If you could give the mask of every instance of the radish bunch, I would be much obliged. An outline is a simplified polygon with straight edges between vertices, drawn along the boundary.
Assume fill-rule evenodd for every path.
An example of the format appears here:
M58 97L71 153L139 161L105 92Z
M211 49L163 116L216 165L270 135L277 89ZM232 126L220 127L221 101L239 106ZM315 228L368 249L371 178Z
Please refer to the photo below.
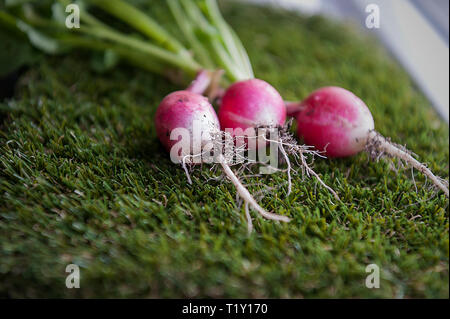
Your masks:
M270 85L266 82L258 79L251 79L233 83L225 92L221 101L219 112L219 118L222 130L228 129L234 135L237 129L245 130L249 128L264 127L275 127L284 125L286 118L286 110L283 99L277 91ZM266 143L257 143L255 147L263 147Z
M173 92L164 98L158 108L155 119L155 126L158 137L174 161L183 165L191 184L187 166L197 163L211 163L211 151L215 149L213 159L236 188L238 194L245 202L245 210L250 228L251 222L247 207L251 207L266 218L288 222L289 218L266 212L256 201L230 167L238 148L245 151L264 150L269 142L276 145L287 164L288 196L292 187L290 175L291 164L288 155L295 158L302 169L314 177L338 199L338 195L320 179L318 175L308 166L305 154L313 152L309 146L300 146L289 133L285 123L287 115L294 117L298 123L297 133L305 142L327 157L342 157L351 156L365 150L377 159L383 155L398 158L423 173L448 196L449 192L447 183L432 173L426 166L415 159L406 149L393 143L376 132L373 117L363 101L347 90L335 87L320 88L300 103L285 103L276 89L266 82L255 78L249 58L243 45L235 33L223 18L215 0L167 0L167 5L183 37L182 41L173 36L153 17L127 1L121 0L88 0L80 8L81 28L68 29L60 18L69 0L50 1L13 1L4 8L0 8L0 24L28 38L34 46L47 53L65 52L69 49L82 49L91 50L114 56L116 61L121 60L168 78L177 83L187 83L195 77L186 90ZM121 29L105 20L105 15L121 21ZM232 140L233 157L227 153L229 136ZM281 133L273 139L267 135L281 128ZM210 101L218 100L218 116ZM244 145L238 145L240 135L244 134ZM222 69L225 76L220 77Z
M155 118L155 126L158 137L163 145L171 154L172 160L182 164L186 171L190 183L192 183L186 168L187 158L191 159L195 157L200 158L200 164L202 161L203 149L223 149L216 144L221 144L223 135L220 131L220 125L216 114L208 99L200 94L207 87L208 77L205 77L205 73L201 72L196 79L186 90L173 92L164 98L158 107ZM289 217L269 213L260 206L243 185L230 167L229 159L221 152L214 154L216 163L220 164L224 173L236 188L238 194L246 202L246 207L250 206L264 217L268 219L289 222ZM176 131L181 129L188 133L187 139L181 135L181 140L177 134ZM196 129L195 124L197 123L200 130L199 134L194 133ZM199 145L200 149L196 151L192 145Z
M256 137L256 143L248 143L249 149L266 147L268 140L266 136L269 130L284 130L287 112L283 99L276 89L266 82L262 80L253 78L251 79L237 82L231 85L224 93L220 103L219 116L220 125L222 130L231 132L234 137L238 131L241 135L243 131L247 141L252 137ZM289 153L294 155L300 159L300 165L309 175L313 175L319 182L323 186L333 194L335 198L339 200L339 196L328 186L319 177L309 166L306 161L304 153L314 153L306 151L308 147L302 147L292 140L287 142L284 137L277 134L277 140L270 140L271 143L277 143L281 153L284 157L288 166L287 174L289 187L287 195L291 193L291 179L290 172L291 166L287 152L285 148L290 149ZM256 132L257 128L263 128L261 132ZM289 134L286 139L290 139Z

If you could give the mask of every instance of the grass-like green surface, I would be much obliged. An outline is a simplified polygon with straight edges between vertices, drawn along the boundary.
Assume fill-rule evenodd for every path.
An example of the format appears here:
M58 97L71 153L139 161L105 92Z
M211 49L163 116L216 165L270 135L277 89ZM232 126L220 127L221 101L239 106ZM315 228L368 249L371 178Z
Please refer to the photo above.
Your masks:
M177 87L151 74L125 66L101 75L91 71L88 60L83 53L71 56L48 58L21 77L15 98L1 103L0 150L0 297L250 297L298 298L305 297L445 297L449 297L449 228L448 201L443 194L430 191L422 175L415 173L416 189L409 170L394 172L386 162L372 163L364 153L348 159L316 160L315 169L342 197L340 204L314 180L295 175L292 195L286 197L286 175L281 173L246 180L253 192L261 191L266 184L275 188L260 201L266 209L292 217L290 224L267 221L253 214L255 230L249 237L243 210L237 207L234 188L229 183L205 179L213 175L206 166L192 174L194 185L188 185L183 170L172 163L155 136L153 115L160 100ZM448 180L449 160L449 131L405 73L370 36L357 33L353 28L318 18L306 18L256 7L224 7L224 14L247 46L257 76L272 83L287 100L299 100L318 87L335 84L349 89L366 101L374 116L377 129L397 142L408 146L437 174ZM365 287L366 265L376 263L381 268L381 288L372 290ZM81 289L67 289L65 268L70 262L81 266Z

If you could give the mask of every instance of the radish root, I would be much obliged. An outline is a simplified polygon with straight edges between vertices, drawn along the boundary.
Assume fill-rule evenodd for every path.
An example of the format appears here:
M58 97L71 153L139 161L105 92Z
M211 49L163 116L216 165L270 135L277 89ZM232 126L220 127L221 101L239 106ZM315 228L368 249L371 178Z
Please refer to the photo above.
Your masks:
M300 153L300 159L302 164L302 168L303 166L307 172L308 175L312 175L317 179L319 183L329 191L332 193L336 200L340 201L340 198L336 192L329 186L322 181L322 180L315 171L310 168L306 161L306 158L303 153Z
M384 155L389 156L387 157L397 158L401 160L411 167L415 168L423 174L433 182L435 186L436 186L444 192L447 197L449 197L448 182L433 174L432 172L425 164L421 163L412 156L411 153L402 146L392 143L390 140L374 130L370 131L366 146L366 150L372 158L377 160Z
M246 159L243 153L245 150L245 145L239 146L234 145L234 140L228 132L218 131L210 134L213 136L214 150L220 150L219 154L215 157L215 163L220 165L226 177L230 180L237 190L237 195L245 202L246 216L248 222L250 222L248 231L251 232L253 228L250 215L247 210L249 206L259 213L262 216L267 219L287 222L291 221L288 217L268 212L261 207L247 189L241 182L235 173L231 170L229 162L234 165L243 163ZM186 174L189 185L193 183L192 182L189 172L188 166L192 168L194 157L205 156L209 151L198 154L191 154L184 156L181 164Z
M288 196L291 194L292 188L291 170L291 166L289 158L281 143L280 145L279 143L279 148L281 152L285 159L287 166L288 187L288 191L286 196Z
M265 218L271 220L276 220L285 222L289 222L290 218L283 216L267 212L259 205L249 192L243 185L238 178L233 172L230 167L227 163L224 156L221 154L217 157L219 163L222 167L225 174L235 187L238 193L243 200L261 215Z
M245 213L247 221L247 227L248 235L250 235L251 234L253 230L253 226L251 217L249 211L248 203L245 203Z
M290 194L292 186L291 177L291 166L288 154L293 155L308 177L311 175L315 177L321 185L329 191L334 196L336 200L340 201L340 197L338 195L330 186L326 185L316 172L308 165L305 154L310 154L314 156L318 156L323 157L316 151L312 150L312 147L305 145L299 145L295 139L289 131L292 120L283 127L278 127L279 133L278 140L273 140L266 137L270 134L265 134L264 139L268 142L277 143L282 154L286 161L288 167L287 171L288 179L288 195Z

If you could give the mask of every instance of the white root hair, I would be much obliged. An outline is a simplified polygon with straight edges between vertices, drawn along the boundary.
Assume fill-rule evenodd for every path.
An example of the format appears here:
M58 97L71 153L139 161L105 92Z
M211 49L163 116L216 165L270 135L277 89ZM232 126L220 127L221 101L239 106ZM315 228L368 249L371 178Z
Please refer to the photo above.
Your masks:
M238 193L243 200L261 215L266 219L275 220L286 222L288 222L291 220L288 217L267 212L261 207L251 195L247 189L243 185L238 178L233 172L230 167L227 163L224 156L221 153L218 157L219 164L221 165L223 169L225 174L235 187Z
M307 162L305 154L311 154L312 156L325 157L318 152L313 150L313 147L305 145L299 145L294 138L290 132L289 134L289 128L292 122L291 120L286 126L282 127L278 127L279 133L278 140L268 139L265 135L264 138L267 142L277 143L282 154L286 161L288 167L287 171L288 179L288 195L290 194L292 185L291 180L291 166L288 154L293 155L299 165L304 173L308 176L314 176L320 184L330 192L334 196L336 200L340 201L340 197L338 195L330 186L326 185L316 172L313 170Z
M288 196L291 194L292 188L291 168L291 164L288 156L284 148L281 144L279 144L279 148L282 154L285 159L287 166L288 187L288 191L286 196Z
M248 235L250 235L251 234L253 230L253 226L251 217L249 211L248 203L245 203L245 213L247 221L247 227Z
M424 164L415 159L412 154L405 148L390 141L390 140L374 130L369 132L369 136L366 145L366 150L369 154L371 158L377 161L384 156L400 159L402 161L407 165L418 170L433 182L435 186L442 190L447 197L449 197L448 182L439 177L434 175L430 169Z
M288 217L268 212L261 207L232 170L230 166L243 163L248 159L244 155L245 145L239 146L235 146L234 140L228 132L218 131L211 134L215 150L219 149L220 151L215 158L215 162L221 166L225 175L235 187L239 196L244 201L246 206L248 205L266 219L287 222L291 221ZM192 184L187 164L192 164L194 158L199 156L208 155L209 151L198 154L185 155L182 160L182 166L185 171L189 183Z

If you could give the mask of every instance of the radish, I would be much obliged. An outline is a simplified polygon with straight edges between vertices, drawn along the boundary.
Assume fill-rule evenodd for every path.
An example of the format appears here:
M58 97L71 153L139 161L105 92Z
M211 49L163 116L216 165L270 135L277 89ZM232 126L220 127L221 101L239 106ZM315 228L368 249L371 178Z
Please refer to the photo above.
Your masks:
M323 182L317 174L308 165L304 153L316 154L309 150L308 146L298 146L284 127L287 113L284 101L276 89L266 82L255 78L234 83L226 90L221 99L219 114L220 125L222 130L229 132L232 136L237 137L245 130L243 134L247 139L248 149L259 149L266 146L268 142L277 143L282 155L285 159L288 167L287 171L288 177L288 188L287 197L291 192L292 185L290 172L291 166L289 159L288 153L294 155L299 161L301 165L308 175L313 175L319 182L323 186L329 190L338 201L339 199L337 193ZM277 129L279 134L276 140L266 138L267 130ZM256 143L250 143L249 137L256 137ZM251 128L259 128L258 132L251 132Z
M433 181L448 197L449 191L445 181L435 175L424 165L411 156L409 151L385 138L374 129L374 122L371 112L363 101L351 92L339 87L324 87L315 91L300 103L286 103L287 112L298 120L298 135L304 138L305 143L312 145L329 157L344 157L354 155L366 149L372 157L379 158L382 154L400 159L410 166L417 169Z
M245 130L249 128L264 127L275 127L284 125L286 117L286 109L282 98L275 88L263 80L255 79L251 79L233 83L225 92L222 98L219 111L219 118L222 130L227 130L234 136L240 133L235 129L240 129ZM259 141L258 143L250 146L250 148L259 148L266 145L266 142Z
M219 131L219 125L216 113L206 97L186 90L174 92L168 95L163 99L158 108L155 117L155 124L157 135L159 139L167 151L173 153L173 160L181 162L185 156L193 154L193 145L196 144L204 147L209 143L213 143L213 137L207 134L211 132L215 133ZM195 141L192 136L190 139L178 141L173 139L172 131L178 128L186 128L189 133L193 134L194 129L193 125L196 120L202 133ZM180 152L174 153L174 145Z
M204 82L204 73L200 73L196 80L191 85L187 90L173 92L163 99L158 108L155 117L155 124L157 135L163 145L171 154L172 160L182 164L187 174L189 183L192 184L185 164L195 158L199 158L201 163L204 154L202 150L207 149L208 155L211 149L219 144L223 144L223 136L216 113L206 97L197 93L207 88ZM236 188L239 195L245 202L267 219L277 220L285 222L291 221L288 217L270 213L264 210L255 200L233 172L230 167L229 162L222 152L215 154L215 161L220 164L226 176L233 184ZM178 135L177 130L179 132L183 131L189 133L186 140L186 136ZM195 145L201 146L201 150L195 150ZM194 132L200 128L200 135Z

